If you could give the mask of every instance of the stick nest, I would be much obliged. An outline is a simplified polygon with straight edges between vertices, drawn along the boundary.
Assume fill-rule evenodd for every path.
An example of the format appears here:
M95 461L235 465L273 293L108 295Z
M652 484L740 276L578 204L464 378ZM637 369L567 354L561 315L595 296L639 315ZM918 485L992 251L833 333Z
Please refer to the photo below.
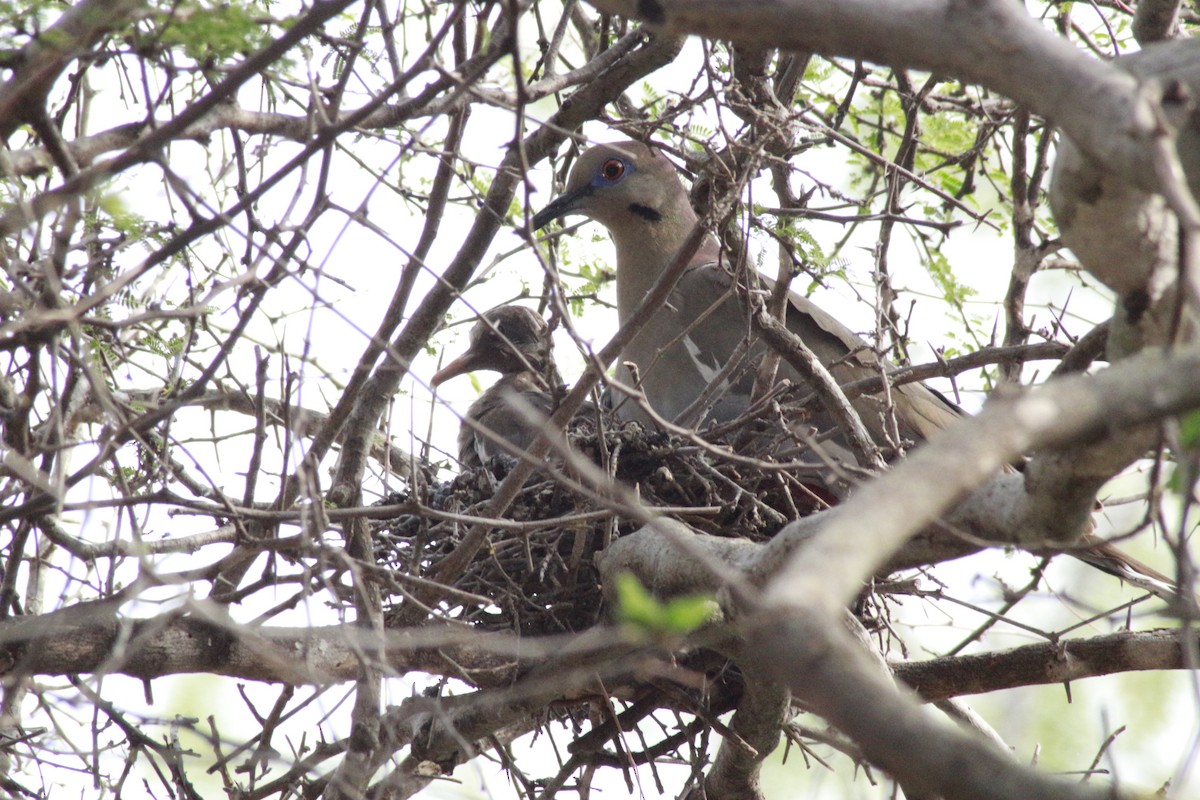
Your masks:
M602 616L602 594L593 560L610 540L633 531L638 526L543 471L531 477L503 517L508 521L560 521L531 529L493 528L488 542L454 584L455 589L489 599L492 603L441 608L446 616L489 630L515 631L531 635L583 631L595 625ZM627 485L635 486L645 506L673 508L672 514L701 532L764 541L789 521L812 512L819 504L808 485L754 453L768 446L760 432L748 437L742 427L734 443L727 436L722 443L738 445L743 458L729 459L695 442L631 424L603 431L567 432L572 447ZM472 525L416 512L376 524L374 534L377 562L407 575L423 575L457 547ZM432 485L419 498L407 493L384 498L383 504L420 502L423 507L449 514L484 517L496 487L513 464L498 458L482 468L464 471L449 482Z

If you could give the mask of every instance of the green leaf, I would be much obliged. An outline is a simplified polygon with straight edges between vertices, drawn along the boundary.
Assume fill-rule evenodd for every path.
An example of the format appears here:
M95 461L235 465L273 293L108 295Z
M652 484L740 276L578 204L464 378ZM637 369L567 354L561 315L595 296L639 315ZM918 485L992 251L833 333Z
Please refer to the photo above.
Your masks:
M1200 449L1200 410L1196 410L1182 415L1179 420L1180 439L1183 447L1190 450Z
M664 607L666 626L669 630L683 634L691 632L698 629L713 619L716 609L716 602L711 595L689 595L669 600Z
M619 621L641 627L650 627L661 612L661 604L647 591L633 574L625 572L617 575L616 582L617 604L615 615Z
M977 293L973 288L959 281L955 276L949 260L938 250L927 250L925 264L930 276L938 286L947 302L957 307L965 303L968 299Z
M633 574L626 572L617 576L615 586L617 597L615 616L622 623L652 635L680 635L689 633L704 625L714 617L718 606L711 595L688 595L661 602L650 593Z
M244 6L217 2L182 2L160 20L161 28L156 32L162 45L181 47L188 56L198 62L227 60L238 54L253 52L265 45L271 38L271 30Z

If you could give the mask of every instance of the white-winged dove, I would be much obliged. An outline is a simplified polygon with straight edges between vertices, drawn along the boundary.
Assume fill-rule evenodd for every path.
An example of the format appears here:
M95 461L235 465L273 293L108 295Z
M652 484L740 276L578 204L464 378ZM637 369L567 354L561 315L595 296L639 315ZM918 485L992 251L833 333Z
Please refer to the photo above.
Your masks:
M519 449L526 449L533 443L538 431L509 401L510 393L515 393L536 410L549 417L555 406L553 393L563 385L552 355L552 342L547 324L536 312L523 306L509 305L486 311L471 329L469 349L432 376L431 383L435 387L449 379L476 370L489 370L501 373L501 379L481 395L469 408L458 435L458 456L463 468L477 468L505 450L479 430L486 429Z
M566 215L581 214L605 225L616 247L618 317L624 323L672 263L698 222L676 167L656 148L633 141L592 147L581 155L571 171L565 191L532 218L535 231ZM733 272L722 262L719 244L710 236L697 251L668 299L620 355L617 377L627 382L631 376L624 363L636 364L641 389L656 413L671 420L692 406L724 368L744 338L753 335L745 292L738 289ZM861 338L806 298L790 292L786 326L802 339L841 384L877 375L894 367L882 362ZM940 395L919 383L892 387L889 410L879 396L860 396L852 401L868 432L883 445L886 413L893 413L900 436L918 443L960 418L963 412ZM1147 576L1154 583L1171 585L1170 579L1099 539L1088 536L1092 549L1075 554L1082 560L1148 590L1166 594L1160 587L1145 584ZM735 417L748 408L754 375L751 370L733 378L709 416L718 423ZM810 422L820 431L834 430L835 438L824 445L838 450L835 425L829 416L819 413ZM801 386L807 382L785 362L777 375ZM759 340L749 352L748 364L757 363L767 346ZM628 402L618 410L625 416L645 421L644 416Z
M572 169L565 192L534 217L535 230L568 214L582 214L606 226L617 249L617 313L624 324L678 253L698 222L675 166L655 148L636 142L595 146L583 153ZM624 363L635 364L641 388L656 413L673 421L696 401L727 364L743 340L752 333L746 294L735 285L734 273L721 261L719 244L709 237L696 253L669 298L620 355L617 376L627 382L631 376ZM879 375L884 365L861 338L806 298L790 292L786 325L810 348L840 384ZM894 387L890 395L900 436L908 441L921 441L962 414L938 394L918 383ZM721 423L737 416L748 407L754 379L753 367L767 349L758 340L743 361L748 368L727 377L708 418ZM884 434L887 410L879 396L863 395L852 401L866 428L881 447L889 441ZM809 424L820 431L836 431L831 417L818 413ZM778 376L804 386L805 380L786 363L780 365ZM645 422L644 415L629 402L620 407L622 415Z

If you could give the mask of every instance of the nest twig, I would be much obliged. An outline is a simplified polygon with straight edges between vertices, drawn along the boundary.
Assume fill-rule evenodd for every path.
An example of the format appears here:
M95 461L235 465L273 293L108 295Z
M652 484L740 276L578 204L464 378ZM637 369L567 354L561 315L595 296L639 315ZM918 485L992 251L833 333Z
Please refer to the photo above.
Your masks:
M779 469L764 453L777 447L777 440L787 434L759 418L722 431L718 444L738 450L738 458L723 458L719 451L694 440L644 430L636 425L614 426L601 435L591 430L567 435L573 447L637 490L646 506L700 509L695 515L680 511L675 514L697 529L714 535L766 540L787 522L812 511L820 502L808 485L792 471ZM562 520L561 524L523 531L497 526L489 542L455 584L456 589L492 599L492 606L445 609L447 616L490 630L508 630L530 635L582 631L594 625L601 616L601 594L593 559L605 541L631 531L635 526L603 512L601 508L540 472L530 479L505 516L514 521ZM421 575L458 544L466 525L415 513L378 524L375 531L377 561L408 574ZM431 487L422 503L439 512L475 516L484 514L495 487L511 466L499 458L479 469L465 471L448 482ZM407 502L414 498L392 496L383 503Z

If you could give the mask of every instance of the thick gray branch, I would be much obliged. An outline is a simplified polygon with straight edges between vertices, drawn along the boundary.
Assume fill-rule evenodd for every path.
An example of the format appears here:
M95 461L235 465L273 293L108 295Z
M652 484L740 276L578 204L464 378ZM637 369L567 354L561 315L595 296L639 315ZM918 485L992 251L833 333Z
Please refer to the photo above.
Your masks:
M792 555L789 565L776 576L768 593L781 600L786 597L818 597L830 613L847 605L859 591L863 581L881 569L912 534L946 515L952 521L985 521L986 512L971 513L970 503L992 502L988 497L973 496L957 511L951 506L1001 471L1002 467L1025 452L1066 447L1075 442L1100 441L1098 461L1108 460L1111 469L1125 459L1139 455L1144 442L1135 428L1200 405L1200 384L1194 379L1200 368L1200 350L1193 348L1169 357L1157 352L1146 352L1094 376L1069 376L1029 392L993 399L980 414L935 438L883 477L863 486L813 534L813 517L794 524L808 541L801 556ZM1002 541L1037 547L1071 538L1058 522L1038 515L1034 500L1007 511L1007 526L990 523L994 533L1008 533ZM1002 512L1012 498L1018 476L1013 476L994 510ZM769 546L789 548L787 530ZM1114 453L1104 440L1113 438L1123 445Z
M115 618L111 603L72 607L52 614L14 620L0 627L0 675L71 675L107 671L145 679L192 673L221 674L245 680L322 685L351 681L357 676L362 633L350 625L303 628L263 627L243 631L236 625L189 617L134 622ZM1127 671L1184 669L1184 631L1160 630L1134 633L1126 632L1066 642L1029 645L1002 652L892 664L895 674L928 701L1030 685L1053 683ZM397 672L416 671L456 676L482 688L509 688L519 673L542 666L567 650L561 638L536 639L441 630L418 632L390 631L384 636L388 666ZM693 591L708 580L703 565L680 556L660 538L646 537L632 550L623 566L647 577L657 572L632 558L635 552L654 552L661 544L693 577L693 586L676 585L674 593ZM697 542L718 559L732 556L721 539L693 534ZM615 641L601 635L593 648L578 647L581 656L611 648ZM742 562L734 555L731 566Z
M1155 630L1143 632L1122 632L1089 638L1029 645L999 652L934 659L929 661L893 664L895 675L928 702L966 694L975 694L1030 685L1043 685L1132 671L1186 669L1196 658L1185 658L1184 647L1192 638L1184 630Z
M996 0L967 3L954 0L903 0L884 4L874 0L757 0L753 2L728 2L724 0L590 0L601 11L637 18L675 34L690 33L749 46L784 49L861 59L899 68L922 69L990 87L1055 122L1086 152L1109 166L1121 179L1151 189L1158 185L1146 143L1152 140L1155 126L1154 97L1141 95L1133 78L1085 55L1032 19L1022 4Z
M723 563L748 573L753 584L766 585L762 605L745 619L746 649L774 680L790 687L801 703L812 708L856 741L870 758L908 786L950 797L1089 797L1027 771L960 732L934 723L908 698L881 682L861 647L851 644L835 622L866 579L886 565L913 532L930 525L933 538L947 538L943 518L975 534L1035 548L1081 536L1098 486L1145 449L1147 423L1200 404L1200 351L1191 350L1169 357L1151 351L1096 375L1064 377L1036 390L994 400L981 414L926 445L887 475L862 487L841 507L796 521L762 548L703 537L690 539L688 554L699 546ZM684 535L679 528L648 527L611 545L599 564L607 584L615 572L626 569L673 591L692 583L691 590L720 584L707 560L683 558L675 540ZM1006 474L967 495L1020 453L1041 448L1043 454L1031 464L1028 475ZM1073 476L1083 486L1065 497ZM1004 780L992 785L988 775L1003 774ZM914 754L912 740L927 744ZM1057 507L1046 498L1058 496Z
M1082 786L1043 775L1017 763L982 738L967 734L919 705L912 697L897 690L888 677L879 673L863 650L844 630L835 616L827 616L818 604L800 602L768 606L746 621L747 648L774 680L789 686L799 701L851 737L868 759L893 775L910 792L955 800L1061 800L1113 798L1111 791L1093 786Z
M1182 0L1140 0L1136 5L1132 25L1134 36L1139 45L1144 47L1153 42L1174 38L1179 35L1179 22Z

